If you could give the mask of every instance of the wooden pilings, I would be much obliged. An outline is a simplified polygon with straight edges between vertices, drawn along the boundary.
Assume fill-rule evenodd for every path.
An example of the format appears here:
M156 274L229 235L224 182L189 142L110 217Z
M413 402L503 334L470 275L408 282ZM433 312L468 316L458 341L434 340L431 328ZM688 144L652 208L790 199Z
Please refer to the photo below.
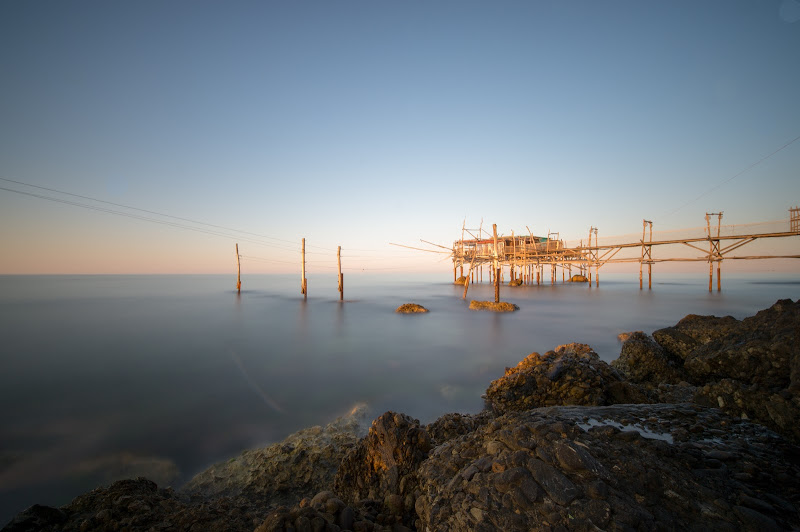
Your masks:
M343 277L341 265L341 246L338 246L337 251L338 275L338 290L340 294L340 301L343 301Z
M495 286L494 284L495 292L495 303L499 303L500 299L500 276L501 272L499 263L498 259L497 240L497 225L493 223L493 231L494 253L494 261L493 265L495 270Z
M305 238L302 238L302 244L301 253L302 257L301 280L301 292L304 296L304 299L307 299L307 286L306 271L305 248Z
M238 248L238 242L236 245L237 268L237 292L240 293L241 291L241 278L240 273L241 275L240 262L240 256Z

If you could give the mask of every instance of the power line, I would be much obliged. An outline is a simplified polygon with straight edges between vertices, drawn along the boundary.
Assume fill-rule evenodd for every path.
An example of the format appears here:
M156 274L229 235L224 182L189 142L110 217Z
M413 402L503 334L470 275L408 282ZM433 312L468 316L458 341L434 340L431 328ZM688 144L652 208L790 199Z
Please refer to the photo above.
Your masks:
M11 192L49 201L75 206L92 210L125 217L173 227L225 238L234 239L289 251L297 251L292 249L282 248L274 244L269 244L249 238L244 238L216 231L189 226L184 224L151 218L139 215L87 204L30 192L22 191L0 186L0 190Z
M123 204L116 203L88 196L68 192L56 189L28 183L16 180L0 177L0 180L20 185L74 197L123 208L187 222L223 230L254 236L261 238L294 244L296 242L288 240L237 229L186 218L176 216ZM12 189L2 189L6 191ZM45 196L41 198L47 199Z
M297 246L298 242L200 221L100 199L92 197L6 178L0 176L0 181L33 188L80 199L180 221L203 226L210 228L196 227L182 223L166 220L162 220L152 217L105 207L37 193L0 186L1 190L31 197L86 209L191 231L256 244L281 250L299 253L299 247L288 247L273 243L268 243L239 235L248 235L278 242L283 242ZM330 252L336 251L334 249L307 243L307 247ZM382 250L354 249L350 251L373 252L381 254ZM292 264L294 262L258 258L267 261ZM321 251L306 251L307 254L324 255ZM369 260L380 260L379 256ZM234 235L223 231L241 234ZM257 258L249 256L251 260Z
M670 212L664 215L664 217L668 217L702 198L750 170L778 153L800 139L800 134L798 136L784 144L779 148L755 162L751 164L733 176L723 181L704 192L694 199L687 202Z

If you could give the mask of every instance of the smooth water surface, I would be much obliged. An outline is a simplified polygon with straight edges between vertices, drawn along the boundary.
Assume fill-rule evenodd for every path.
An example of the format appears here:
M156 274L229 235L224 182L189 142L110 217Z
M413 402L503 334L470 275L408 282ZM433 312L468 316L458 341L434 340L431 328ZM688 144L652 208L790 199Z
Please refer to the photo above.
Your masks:
M784 298L799 299L800 283L796 277L728 277L721 293L707 291L707 278L697 275L665 278L641 292L635 275L603 274L600 286L564 284L502 288L501 299L520 305L519 312L501 315L467 310L469 299L493 300L493 288L487 283L470 286L468 300L462 300L463 286L453 286L447 276L391 277L352 275L345 278L345 302L339 302L335 277L309 277L309 300L299 295L299 276L246 276L239 295L230 276L0 276L0 525L33 503L61 506L80 493L121 478L145 475L164 485L178 486L205 467L249 448L274 442L301 428L329 422L358 403L367 403L376 415L387 410L402 411L427 423L447 412L477 412L484 406L481 397L489 383L532 351L544 352L567 342L588 343L608 362L619 356L618 333L634 330L651 331L674 324L686 314L732 315L741 319ZM397 315L394 308L411 301L431 309L425 315Z

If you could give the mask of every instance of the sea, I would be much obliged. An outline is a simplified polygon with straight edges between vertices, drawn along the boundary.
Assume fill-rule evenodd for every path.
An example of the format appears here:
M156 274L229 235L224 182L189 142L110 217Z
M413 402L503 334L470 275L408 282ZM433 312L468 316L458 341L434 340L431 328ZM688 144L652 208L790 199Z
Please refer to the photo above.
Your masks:
M448 412L475 413L485 406L482 396L491 381L532 352L543 353L567 342L587 343L607 362L620 355L619 333L640 330L647 333L670 326L688 314L747 317L783 298L800 299L800 277L796 274L745 274L723 278L723 291L708 292L708 277L702 273L655 276L652 289L639 289L638 273L602 273L600 284L562 283L501 288L501 299L520 306L515 313L499 314L468 310L469 300L494 300L494 288L487 282L470 285L467 299L449 274L400 275L346 274L343 301L339 300L336 276L309 276L307 299L301 295L299 275L251 275L243 277L241 294L232 275L62 276L0 276L0 526L33 503L62 506L80 494L122 478L147 476L162 486L179 487L199 471L249 449L271 444L302 428L327 423L364 403L375 417L388 410L402 412L427 423ZM429 314L396 315L396 307L411 302L427 307Z

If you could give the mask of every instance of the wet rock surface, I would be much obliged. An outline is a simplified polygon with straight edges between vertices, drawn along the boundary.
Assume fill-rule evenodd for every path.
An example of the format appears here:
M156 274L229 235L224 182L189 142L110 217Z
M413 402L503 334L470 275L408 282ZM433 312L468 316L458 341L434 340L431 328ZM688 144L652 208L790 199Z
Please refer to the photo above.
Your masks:
M518 411L545 406L562 405L605 405L621 403L639 403L648 402L647 396L637 387L625 381L615 369L603 361L588 345L574 343L560 346L544 354L532 353L512 368L507 368L503 377L492 382L486 392L486 402L496 412Z
M406 314L411 313L426 313L430 311L423 306L418 304L412 303L406 303L397 308L395 312L398 313L402 313Z
M469 310L479 310L497 312L513 312L520 309L517 305L506 302L480 301L472 300L469 305Z
M764 427L726 416L723 412L690 404L677 405L657 404L595 407L555 407L503 414L468 434L438 445L419 469L421 493L416 502L419 529L442 530L718 530L752 529L756 523L764 523L770 530L798 526L797 504L800 499L797 448Z
M652 391L656 400L668 402L674 400L675 385L683 383L683 398L690 387L693 400L700 404L719 408L733 416L747 418L761 423L798 443L800 439L800 313L800 303L786 299L776 302L773 306L741 321L734 318L690 315L679 321L675 326L655 331L652 338L635 333L623 343L621 357L612 363L630 380Z
M250 451L201 473L180 490L161 489L147 479L126 480L89 492L59 509L36 505L18 515L3 531L168 530L353 531L676 530L792 530L800 528L800 449L797 445L800 305L786 299L748 319L688 316L675 325L652 334L632 333L624 340L619 360L607 365L585 344L566 344L544 354L533 353L488 386L485 411L475 414L448 414L425 426L405 414L388 412L375 419L366 431L365 407L326 426L306 429L264 449Z

